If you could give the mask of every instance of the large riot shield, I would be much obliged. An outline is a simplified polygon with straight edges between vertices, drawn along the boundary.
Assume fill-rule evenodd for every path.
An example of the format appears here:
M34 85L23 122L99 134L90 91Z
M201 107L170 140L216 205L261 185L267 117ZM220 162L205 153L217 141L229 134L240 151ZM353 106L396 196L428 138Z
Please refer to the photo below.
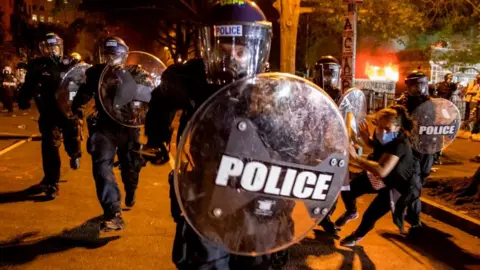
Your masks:
M364 121L367 114L367 105L366 98L364 94L360 89L356 88L351 88L343 94L339 101L339 108L341 113L344 118L350 140L357 142L359 139L359 124Z
M422 103L412 114L414 121L414 127L412 133L411 140L412 146L417 152L425 154L431 154L436 153L444 149L454 141L461 123L461 117L458 109L451 101L441 98L435 98Z
M326 216L337 197L344 180L348 165L347 147L348 143L347 132L338 108L325 92L315 85L298 77L281 73L265 73L253 78L245 78L224 87L202 105L193 116L183 134L177 153L175 173L175 192L185 218L199 235L232 253L252 256L274 252L283 249L300 240Z
M161 76L166 67L158 58L150 54L143 52L130 52L125 65L110 66L106 66L102 73L99 82L99 99L104 109L113 120L122 125L135 128L140 127L144 125L152 90L159 85Z
M92 66L88 64L78 64L70 69L63 77L59 88L57 89L56 96L57 103L61 111L68 117L72 116L71 106L74 98L79 90L80 86L86 82L86 70Z

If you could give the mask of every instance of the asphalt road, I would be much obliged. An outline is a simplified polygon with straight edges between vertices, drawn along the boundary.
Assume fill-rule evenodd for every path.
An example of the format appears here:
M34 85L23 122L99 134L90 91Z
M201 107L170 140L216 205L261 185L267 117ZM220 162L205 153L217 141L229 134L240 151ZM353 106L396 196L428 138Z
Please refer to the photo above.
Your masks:
M74 172L68 168L68 159L62 150L63 165L62 170L61 195L55 201L44 201L43 196L30 196L21 191L42 180L40 142L28 142L0 156L0 263L0 268L29 269L174 269L171 259L171 246L173 241L175 225L170 217L167 176L171 169L169 164L156 167L149 165L142 170L137 202L132 210L123 212L128 226L123 232L103 233L98 232L101 209L97 200L91 169L91 158L85 153L80 170ZM427 216L422 217L427 227L420 238L410 239L400 235L391 221L391 216L387 215L378 222L375 229L354 249L340 247L337 240L332 239L321 233L310 233L304 240L290 248L290 259L286 269L480 269L480 240L466 233ZM353 231L359 223L359 219L347 224L340 233L343 238ZM358 200L361 214L373 197L365 196ZM341 201L334 217L338 217L344 211ZM117 180L119 175L116 169Z

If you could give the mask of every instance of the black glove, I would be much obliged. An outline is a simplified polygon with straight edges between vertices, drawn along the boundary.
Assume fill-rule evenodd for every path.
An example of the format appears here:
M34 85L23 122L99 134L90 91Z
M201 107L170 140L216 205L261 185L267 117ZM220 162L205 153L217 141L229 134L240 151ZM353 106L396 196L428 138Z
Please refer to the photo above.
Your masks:
M147 145L140 153L141 153L142 157L153 165L161 165L166 163L170 160L169 156L169 152L163 144L160 144L159 147L151 147Z

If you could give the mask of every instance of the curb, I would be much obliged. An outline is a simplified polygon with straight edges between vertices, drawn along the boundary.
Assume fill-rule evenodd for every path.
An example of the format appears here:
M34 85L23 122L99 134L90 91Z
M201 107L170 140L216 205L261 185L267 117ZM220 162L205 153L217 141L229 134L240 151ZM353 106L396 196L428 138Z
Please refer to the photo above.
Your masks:
M430 200L422 197L421 199L422 205L422 212L431 216L436 219L445 223L451 226L455 227L472 235L480 238L480 220L467 216L459 212L449 208L441 205Z
M0 140L17 139L24 139L36 141L41 140L41 135L39 134L30 134L32 135L24 134L6 133L0 132Z

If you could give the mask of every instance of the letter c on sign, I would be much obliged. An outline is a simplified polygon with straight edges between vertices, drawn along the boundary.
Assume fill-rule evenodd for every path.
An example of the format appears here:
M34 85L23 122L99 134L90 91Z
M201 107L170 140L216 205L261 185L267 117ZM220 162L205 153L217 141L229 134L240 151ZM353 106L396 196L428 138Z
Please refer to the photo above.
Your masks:
M296 179L293 191L293 196L294 196L300 199L304 199L308 198L312 195L313 191L313 187L306 187L306 185L315 185L317 178L315 174L311 172L304 171L304 172L299 173Z
M249 162L245 167L244 172L241 179L241 186L246 190L252 192L256 192L262 190L265 184L266 179L268 172L268 168L264 164L257 162Z

